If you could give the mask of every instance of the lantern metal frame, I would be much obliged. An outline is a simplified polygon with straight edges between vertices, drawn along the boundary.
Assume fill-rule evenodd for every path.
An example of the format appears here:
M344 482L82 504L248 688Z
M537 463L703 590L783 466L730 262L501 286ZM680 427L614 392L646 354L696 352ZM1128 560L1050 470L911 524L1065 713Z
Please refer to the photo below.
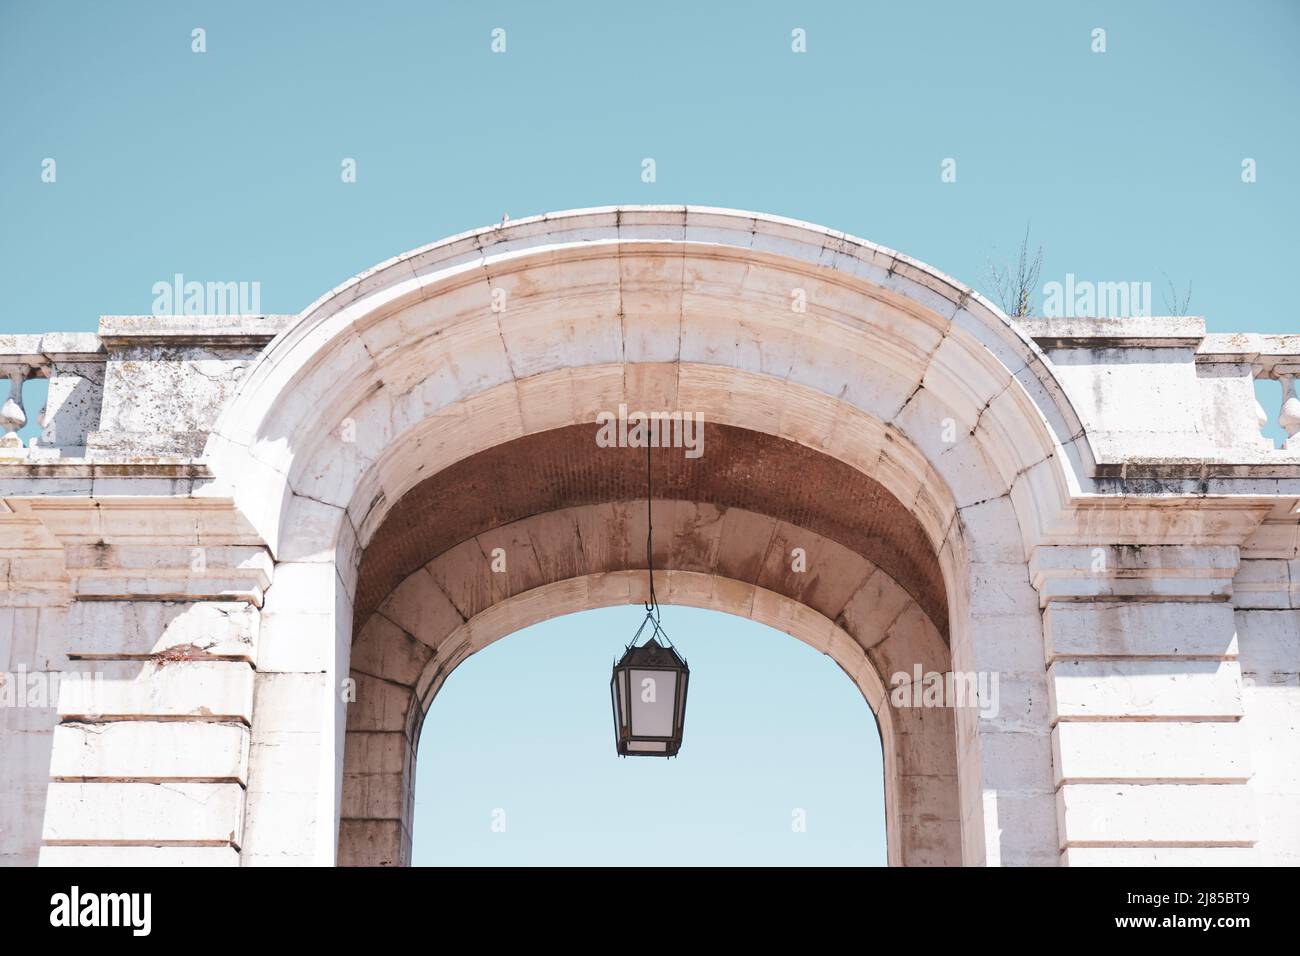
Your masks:
M647 616L620 660L615 663L610 685L615 725L616 746L619 756L674 757L679 752L683 739L684 721L689 683L689 666L664 633L656 617L648 611ZM631 695L635 692L632 671L674 674L674 694L670 733L666 735L636 733ZM644 645L635 644L648 624L653 624L652 635ZM637 747L638 744L663 745L662 749ZM668 643L661 644L658 639L661 635Z

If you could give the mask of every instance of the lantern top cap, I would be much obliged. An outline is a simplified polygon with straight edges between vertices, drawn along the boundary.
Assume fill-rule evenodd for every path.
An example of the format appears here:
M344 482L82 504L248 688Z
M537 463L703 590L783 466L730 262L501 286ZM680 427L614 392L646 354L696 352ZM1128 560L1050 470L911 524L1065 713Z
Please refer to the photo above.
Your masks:
M645 644L637 646L629 646L617 666L636 666L647 665L656 666L685 667L685 661L673 646L665 644L660 644L656 637L651 637Z

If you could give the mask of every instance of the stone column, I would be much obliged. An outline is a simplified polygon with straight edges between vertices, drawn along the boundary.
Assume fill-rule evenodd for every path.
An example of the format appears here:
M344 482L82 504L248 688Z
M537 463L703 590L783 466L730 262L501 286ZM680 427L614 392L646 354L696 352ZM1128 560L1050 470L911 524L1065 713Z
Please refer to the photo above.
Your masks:
M1243 549L1241 566L1234 581L1233 598L1244 689L1242 722L1251 750L1253 776L1250 782L1259 829L1255 863L1262 866L1300 866L1300 639L1300 548L1295 539L1295 527L1284 527L1285 537L1272 545L1258 539L1250 550Z
M41 345L49 362L48 371L49 382L40 438L40 446L55 449L62 456L77 457L84 456L88 437L97 427L101 409L105 368L105 353L96 335L85 333L56 333L42 336Z
M69 595L60 546L37 521L11 511L0 498L0 867L36 865L47 787L57 691L68 664L62 645Z
M41 865L238 865L242 841L260 604L270 577L271 561L264 547L239 544L192 544L203 517L139 501L134 508L96 510L64 548L73 594L65 634L68 664L85 676L61 685L40 856Z
M351 629L351 607L333 561L284 561L275 566L275 579L262 609L259 658L256 677L243 865L332 865L336 855L347 689L337 676L347 674Z
M1066 865L1239 865L1253 862L1256 833L1247 743L1241 722L1243 687L1230 591L1239 559L1237 547L1158 546L1038 547L1029 562L1043 610L1060 847Z
M953 639L953 673L980 688L979 707L960 706L955 710L961 801L963 860L966 865L1007 866L1052 866L1058 864L1046 679L1041 651L1042 625L1037 599L1025 563L1014 548L980 532L990 524L1015 527L1008 498L1002 497L963 510L963 518L973 541L995 541L994 547L982 544L971 555L969 589L951 613L955 621L966 615L970 623L969 640Z

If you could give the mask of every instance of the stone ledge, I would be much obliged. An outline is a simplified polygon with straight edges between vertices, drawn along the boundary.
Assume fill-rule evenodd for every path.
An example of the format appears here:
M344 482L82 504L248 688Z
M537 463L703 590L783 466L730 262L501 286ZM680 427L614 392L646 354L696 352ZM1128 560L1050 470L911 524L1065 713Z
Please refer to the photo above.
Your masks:
M1256 460L1219 460L1198 457L1176 458L1143 458L1118 461L1098 461L1095 466L1095 477L1099 479L1118 479L1122 481L1159 480L1180 480L1281 479L1300 478L1300 454L1282 448L1273 451L1263 450ZM1136 489L1125 489L1121 494L1141 493Z
M0 335L0 364L26 364L38 367L51 363L86 362L105 362L106 353L98 335L92 333L56 332L39 334Z
M1137 459L1096 463L1095 478L1120 485L1112 489L1102 489L1103 495L1120 497L1170 495L1200 498L1215 494L1216 490L1203 486L1208 480L1221 482L1300 479L1300 454L1279 449L1272 453L1265 452L1253 461L1180 458ZM206 460L188 455L125 455L112 445L113 433L95 433L94 457L22 456L0 456L0 479L176 478L211 479L215 477ZM1199 486L1185 487L1143 488L1136 482L1197 482ZM1291 493L1286 489L1274 488L1267 493L1272 497ZM180 440L210 433L176 433Z
M196 460L201 457L210 432L200 428L181 430L153 430L145 432L121 430L106 431L92 430L86 436L86 456L96 461L122 459L183 459Z
M100 317L98 339L108 348L157 345L179 347L263 347L282 331L291 325L298 316L283 314L261 315L105 315Z
M1259 376L1272 377L1277 373L1300 373L1300 334L1276 335L1248 332L1206 333L1204 318L1171 316L1082 318L1076 317L1015 317L1010 321L1044 350L1078 349L1093 350L1122 348L1139 349L1193 349L1196 364L1252 365Z
M213 475L206 462L189 458L160 458L145 460L141 458L84 458L0 459L0 479L24 479L75 480L115 478L132 479L212 479ZM2 491L5 496L14 495L12 491Z
M1172 348L1196 349L1206 336L1204 318L1191 316L1156 316L1088 318L1076 317L1025 317L1012 318L1012 322L1043 349Z
M1236 333L1206 335L1197 352L1195 359L1198 364L1249 364L1255 368L1257 375L1268 378L1287 373L1300 373L1300 335L1270 335L1240 332Z

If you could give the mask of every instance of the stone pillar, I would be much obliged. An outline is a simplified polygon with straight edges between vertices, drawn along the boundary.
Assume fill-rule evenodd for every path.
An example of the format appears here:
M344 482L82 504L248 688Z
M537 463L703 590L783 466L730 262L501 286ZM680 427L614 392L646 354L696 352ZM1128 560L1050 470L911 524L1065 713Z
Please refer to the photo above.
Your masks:
M67 665L85 676L61 685L40 854L41 865L238 865L242 841L260 604L270 579L271 559L260 545L186 545L177 539L195 541L195 516L172 513L160 505L156 511L117 514L106 508L94 518L99 527L65 545L65 557L74 592L65 632Z
M1046 679L1042 656L1042 624L1036 595L1024 562L1009 545L979 547L971 554L969 592L959 597L965 606L952 609L953 620L969 616L970 640L953 639L953 672L981 687L979 707L963 706L955 710L961 801L963 860L966 865L1007 866L1053 866L1058 864ZM963 521L976 538L982 525L989 523L1015 527L1008 498L1003 497L963 510Z
M1251 749L1253 775L1250 782L1259 828L1256 863L1263 866L1300 866L1300 642L1300 561L1292 527L1285 544L1243 552L1241 566L1234 581L1234 605L1244 692L1242 723Z
M97 428L102 404L105 363L104 351L96 335L85 333L58 333L42 336L41 345L49 362L47 398L42 420L41 446L54 449L62 456L84 457L88 435Z
M351 633L351 607L332 561L289 561L276 564L275 579L261 613L260 647L256 679L243 865L332 865L335 857L344 732L345 709L337 675L347 673L347 648ZM344 656L340 664L334 656L341 640Z
M68 664L62 645L69 595L60 546L37 521L12 513L0 498L0 867L36 865L45 803L58 688Z
M1065 865L1232 865L1253 863L1256 832L1248 745L1241 722L1244 690L1230 593L1239 555L1236 547L1147 546L1038 547L1029 562L1043 610L1060 847Z

